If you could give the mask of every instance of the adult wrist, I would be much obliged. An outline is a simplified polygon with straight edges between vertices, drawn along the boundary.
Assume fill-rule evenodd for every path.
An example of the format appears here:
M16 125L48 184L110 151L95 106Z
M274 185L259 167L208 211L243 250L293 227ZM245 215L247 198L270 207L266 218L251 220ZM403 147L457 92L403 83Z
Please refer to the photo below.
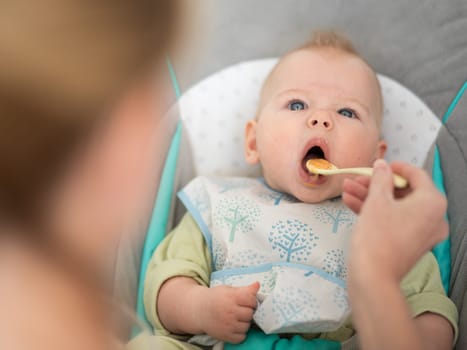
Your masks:
M384 261L379 261L376 259L369 257L361 256L351 260L349 268L348 287L356 290L360 292L367 290L370 285L373 288L387 288L393 286L399 287L400 283L400 279L397 275L389 266L384 266L386 265Z

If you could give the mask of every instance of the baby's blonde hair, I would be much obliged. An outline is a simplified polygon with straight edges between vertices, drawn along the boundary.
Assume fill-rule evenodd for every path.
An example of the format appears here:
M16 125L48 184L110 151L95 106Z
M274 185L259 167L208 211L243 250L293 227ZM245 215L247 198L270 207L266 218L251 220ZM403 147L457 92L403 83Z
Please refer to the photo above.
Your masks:
M302 46L298 48L293 50L292 52L305 49L326 48L334 48L357 56L363 59L357 51L351 41L344 35L338 32L334 31L314 31L311 40Z

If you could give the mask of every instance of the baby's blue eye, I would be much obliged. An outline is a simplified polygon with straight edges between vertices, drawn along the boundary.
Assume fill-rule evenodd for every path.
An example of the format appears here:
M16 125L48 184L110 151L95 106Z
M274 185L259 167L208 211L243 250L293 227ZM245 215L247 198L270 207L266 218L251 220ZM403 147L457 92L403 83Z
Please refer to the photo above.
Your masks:
M344 116L344 117L351 118L357 118L357 116L355 112L351 109L347 108L343 108L339 110L338 109L338 113Z
M290 102L288 105L288 109L292 111L297 111L306 109L307 107L305 103L299 100L297 100Z

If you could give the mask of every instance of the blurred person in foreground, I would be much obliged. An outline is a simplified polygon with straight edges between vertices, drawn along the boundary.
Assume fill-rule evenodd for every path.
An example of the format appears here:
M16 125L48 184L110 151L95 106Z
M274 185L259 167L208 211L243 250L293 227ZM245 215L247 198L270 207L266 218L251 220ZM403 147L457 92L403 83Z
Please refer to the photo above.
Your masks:
M138 184L155 180L150 156L158 153L159 137L169 133L167 123L161 116L167 108L170 96L166 96L165 56L169 50L173 50L181 8L179 1L167 0L104 1L50 0L39 1L16 0L3 2L0 8L0 308L0 349L98 349L115 348L118 342L110 321L111 308L105 293L110 294L116 253L125 219L132 215L141 200Z

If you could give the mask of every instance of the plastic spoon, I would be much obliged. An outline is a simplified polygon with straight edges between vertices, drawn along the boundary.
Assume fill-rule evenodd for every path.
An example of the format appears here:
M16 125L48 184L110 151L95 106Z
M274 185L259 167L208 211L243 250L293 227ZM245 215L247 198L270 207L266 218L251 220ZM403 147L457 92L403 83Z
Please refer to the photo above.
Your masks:
M369 176L372 176L373 172L373 168L368 167L346 168L339 169L335 165L324 159L311 159L306 162L306 167L309 172L326 176L345 173ZM404 178L398 175L394 174L394 184L396 188L404 188L408 185L408 181Z

